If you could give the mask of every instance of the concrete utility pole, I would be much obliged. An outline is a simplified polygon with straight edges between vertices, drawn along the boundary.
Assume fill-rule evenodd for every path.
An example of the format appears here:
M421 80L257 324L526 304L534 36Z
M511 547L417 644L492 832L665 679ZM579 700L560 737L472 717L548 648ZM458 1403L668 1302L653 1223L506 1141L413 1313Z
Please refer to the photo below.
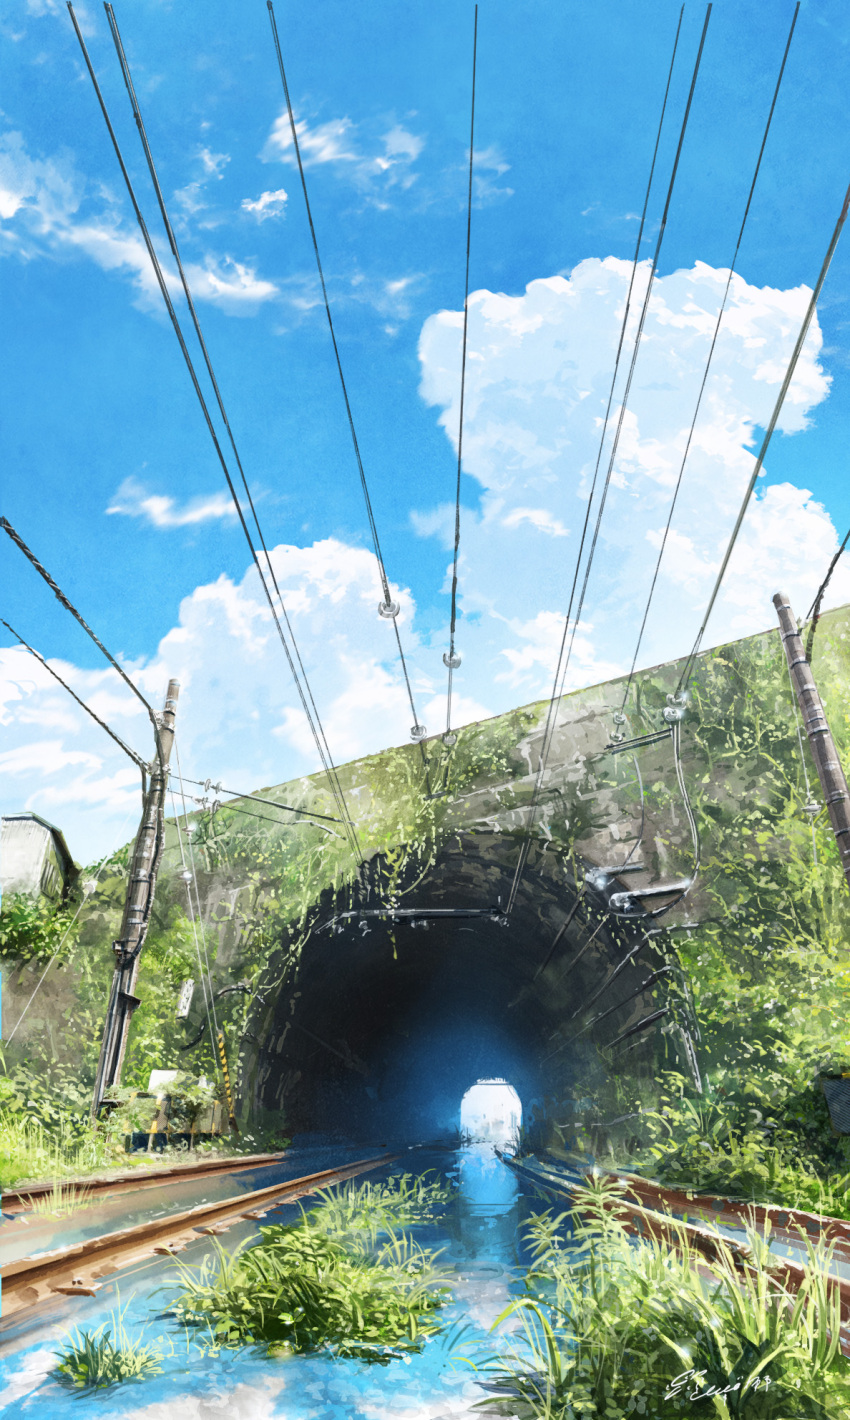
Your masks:
M850 888L850 796L847 783L796 623L787 598L778 592L773 598L780 624L782 638L793 684L805 726L847 882Z
M180 683L170 679L163 712L159 718L158 749L150 766L150 783L144 799L143 813L129 865L127 890L119 940L112 943L116 961L95 1084L91 1118L96 1118L108 1091L119 1086L131 1016L140 1003L134 992L153 901L156 877L164 841L163 814L170 756L173 741L176 705Z

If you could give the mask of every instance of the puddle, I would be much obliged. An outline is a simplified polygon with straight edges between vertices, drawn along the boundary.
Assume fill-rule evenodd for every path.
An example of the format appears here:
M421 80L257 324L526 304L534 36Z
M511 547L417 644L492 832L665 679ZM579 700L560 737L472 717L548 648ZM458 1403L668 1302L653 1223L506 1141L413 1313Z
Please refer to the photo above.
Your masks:
M459 1187L445 1218L413 1232L423 1246L444 1250L441 1263L451 1269L452 1302L443 1310L444 1329L426 1342L422 1353L381 1366L321 1354L269 1359L249 1349L204 1357L172 1322L157 1315L165 1300L159 1290L175 1275L171 1261L157 1258L105 1284L96 1298L58 1303L50 1317L0 1331L0 1413L49 1420L65 1416L133 1417L137 1420L306 1420L446 1420L476 1415L473 1406L485 1397L464 1357L488 1352L488 1329L516 1292L523 1263L519 1236L529 1214L541 1206L530 1189L484 1143L457 1150L423 1151L367 1176L372 1179L386 1178L392 1172L435 1169ZM100 1326L119 1301L128 1305L125 1321L131 1334L148 1321L146 1336L166 1351L162 1376L95 1394L68 1393L49 1377L55 1354L69 1328ZM223 1241L228 1248L257 1233L248 1223L232 1228ZM201 1238L182 1255L192 1265L201 1260L209 1244ZM286 1205L265 1221L290 1221L298 1217L297 1206Z

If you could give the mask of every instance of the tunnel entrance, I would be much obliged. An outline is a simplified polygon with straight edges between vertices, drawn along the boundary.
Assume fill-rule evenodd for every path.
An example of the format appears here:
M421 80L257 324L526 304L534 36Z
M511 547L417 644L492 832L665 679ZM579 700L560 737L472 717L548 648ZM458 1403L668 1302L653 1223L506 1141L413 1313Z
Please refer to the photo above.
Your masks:
M379 856L370 862L352 887L322 893L296 953L284 939L255 998L240 1061L242 1094L258 1111L282 1111L288 1131L330 1131L365 1140L420 1140L448 1136L458 1129L459 1102L476 1081L510 1080L521 1102L526 1128L550 1117L554 1102L573 1096L576 1070L584 1076L599 1044L606 1056L595 1068L640 1072L653 1068L657 1036L642 1026L667 1013L655 1010L653 986L665 959L658 936L645 922L617 920L610 912L605 890L585 881L585 865L564 855L543 853L527 872L511 916L468 914L506 900L517 858L513 836L483 831L457 833L409 883ZM415 920L392 914L390 884L400 907L450 909L441 918Z
M489 1079L480 1079L464 1094L460 1108L460 1130L473 1142L491 1142L497 1144L516 1144L522 1120L522 1106L520 1098L515 1089L504 1078Z

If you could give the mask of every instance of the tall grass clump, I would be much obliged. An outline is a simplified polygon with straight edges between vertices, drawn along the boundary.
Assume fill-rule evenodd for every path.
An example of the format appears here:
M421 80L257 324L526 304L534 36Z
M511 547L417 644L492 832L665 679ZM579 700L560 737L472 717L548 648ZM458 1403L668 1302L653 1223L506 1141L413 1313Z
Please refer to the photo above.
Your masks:
M309 1226L324 1233L338 1236L355 1233L368 1233L374 1242L379 1234L433 1222L443 1215L453 1193L453 1189L436 1178L430 1179L430 1170L420 1175L406 1173L392 1176L383 1184L367 1181L360 1185L350 1183L343 1188L316 1190L319 1206L304 1215Z
M51 1128L39 1119L7 1109L0 1111L0 1188L11 1188L23 1181L54 1180L85 1174L115 1165L124 1155L110 1135L66 1117L62 1118Z
M154 1345L143 1340L143 1332L133 1337L127 1330L124 1319L126 1307L112 1312L111 1325L105 1323L95 1330L77 1329L68 1335L67 1345L57 1355L57 1363L53 1373L56 1380L66 1388L79 1391L103 1389L129 1381L140 1381L162 1373L163 1352Z
M228 1252L216 1241L216 1251L196 1269L179 1263L179 1294L170 1311L188 1328L203 1329L220 1346L264 1345L270 1354L327 1350L334 1355L381 1363L421 1350L426 1338L441 1329L436 1313L450 1300L443 1270L437 1266L437 1255L394 1229L391 1220L407 1219L410 1224L429 1221L449 1196L441 1184L402 1175L383 1185L349 1185L333 1192L323 1190L320 1203L296 1224L263 1226L260 1243Z
M526 1237L534 1258L526 1279L526 1292L503 1312L496 1325L511 1318L520 1328L509 1337L506 1351L485 1363L491 1395L480 1406L529 1420L572 1420L587 1416L623 1420L638 1415L667 1420L698 1415L755 1420L841 1420L850 1413L850 1379L840 1351L840 1301L837 1287L828 1282L831 1250L807 1244L804 1283L795 1295L782 1289L765 1235L748 1229L749 1265L741 1270L719 1233L709 1274L681 1224L670 1219L671 1241L630 1238L623 1223L622 1193L609 1181L597 1178L574 1192L575 1209L554 1217L550 1210L532 1218ZM563 1229L571 1221L573 1236L564 1240Z

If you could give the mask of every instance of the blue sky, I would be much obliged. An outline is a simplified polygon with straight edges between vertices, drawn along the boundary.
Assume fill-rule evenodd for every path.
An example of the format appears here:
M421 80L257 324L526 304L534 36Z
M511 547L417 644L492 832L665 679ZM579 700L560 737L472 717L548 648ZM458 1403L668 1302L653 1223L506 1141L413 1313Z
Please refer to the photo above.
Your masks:
M107 643L158 700L169 672L187 678L180 719L187 763L199 774L268 784L317 767L298 721L282 655L257 620L255 645L240 619L252 597L248 554L173 336L142 258L132 213L64 4L34 0L3 7L0 157L0 271L5 331L2 354L3 510ZM677 4L495 2L479 7L468 447L463 484L459 720L496 712L546 693L575 554L595 425L601 411L679 8ZM280 547L301 645L337 759L404 739L409 725L386 627L374 614L379 588L292 155L265 3L130 3L115 6L147 128L230 418L270 547ZM428 730L438 730L448 609L446 507L453 499L473 6L295 1L276 12L340 346L389 577L406 592L403 629ZM668 467L688 422L722 282L713 273L728 266L794 6L719 2L713 10L633 399L634 425L612 493L572 684L590 683L627 666L669 491ZM679 526L644 662L685 653L788 353L850 177L846 146L850 12L833 0L802 6L739 264L734 309ZM835 259L784 433L774 439L752 524L753 544L707 641L773 625L769 595L779 583L807 606L850 515L848 483L850 240ZM135 793L135 775L9 651L4 810L28 806L66 825L77 855L106 848ZM10 545L2 550L2 614L87 696L106 696L121 732L147 754L147 731L102 672L98 654ZM104 13L88 2L76 11L159 251L161 230ZM687 4L643 255L650 256L705 10Z

